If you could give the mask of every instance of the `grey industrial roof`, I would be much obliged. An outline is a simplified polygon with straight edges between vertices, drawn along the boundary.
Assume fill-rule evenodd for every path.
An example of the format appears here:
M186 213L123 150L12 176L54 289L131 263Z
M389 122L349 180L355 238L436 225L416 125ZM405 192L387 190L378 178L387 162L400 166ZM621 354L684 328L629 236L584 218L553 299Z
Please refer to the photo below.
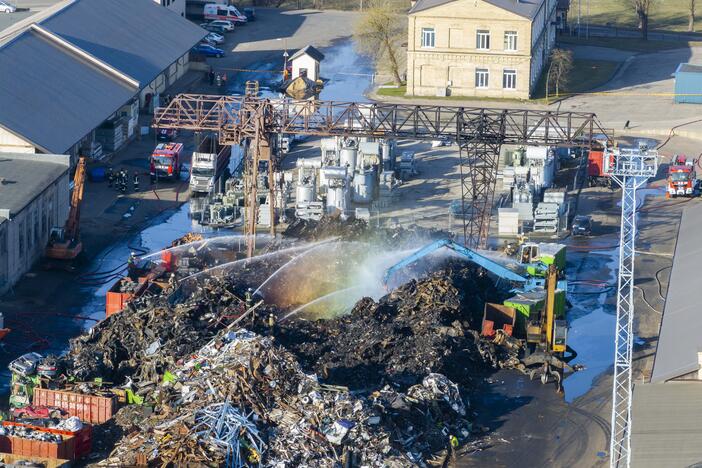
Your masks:
M317 49L310 45L309 45L294 53L290 58L290 60L294 60L294 59L306 54L313 58L316 61L320 62L324 59L324 55Z
M702 344L702 320L700 320L700 302L698 293L702 288L702 277L699 273L702 262L702 245L699 241L699 234L702 230L702 205L692 204L684 209L678 233L672 268L654 363L651 381L655 383L675 378L698 369L698 349Z
M43 192L48 186L69 170L69 157L64 155L33 154L23 153L0 153L0 210L9 210L10 217L15 216L37 196Z
M150 83L207 34L205 30L151 0L64 0L17 23L0 32L0 125L47 152L64 153Z
M531 19L534 17L545 0L483 0L486 2L493 5L521 16ZM418 0L416 4L410 9L409 14L414 13L450 3L457 0Z
M695 65L687 63L680 63L676 71L676 73L680 72L693 73L702 73L702 66L700 65Z
M136 89L50 41L33 30L27 30L0 48L0 90L0 126L28 140L45 151L58 154L64 153L136 94Z
M693 466L702 461L702 411L702 382L671 382L660 384L635 384L633 395L631 444L632 450L632 459L631 466L638 468L680 468Z
M56 34L97 58L139 81L142 88L149 84L163 71L202 39L208 32L170 10L161 6L152 0L78 0L40 22L41 26Z

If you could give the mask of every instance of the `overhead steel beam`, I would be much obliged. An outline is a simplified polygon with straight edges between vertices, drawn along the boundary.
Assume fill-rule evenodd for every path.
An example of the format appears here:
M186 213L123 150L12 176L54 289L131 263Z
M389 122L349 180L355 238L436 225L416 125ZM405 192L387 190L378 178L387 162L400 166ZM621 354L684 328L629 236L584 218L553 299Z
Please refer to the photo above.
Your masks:
M153 122L153 127L201 131L217 131L221 144L239 144L244 140L255 141L264 135L283 134L321 136L349 136L421 140L452 139L460 148L462 200L464 211L464 241L471 246L483 246L487 238L500 149L503 144L532 145L565 145L588 144L598 134L607 134L593 114L524 109L500 109L308 100L278 99L264 99L251 96L214 96L191 94L183 94L175 97L167 107L156 110Z

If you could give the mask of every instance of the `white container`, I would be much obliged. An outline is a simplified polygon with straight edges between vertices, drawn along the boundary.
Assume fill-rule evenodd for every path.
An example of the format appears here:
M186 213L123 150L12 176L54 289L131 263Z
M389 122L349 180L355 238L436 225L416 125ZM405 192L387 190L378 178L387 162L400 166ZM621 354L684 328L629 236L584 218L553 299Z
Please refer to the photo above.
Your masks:
M322 176L322 178L326 181L326 185L329 185L332 180L342 180L346 179L348 173L346 166L328 166L322 168L320 172Z
M353 201L356 203L370 203L373 198L373 171L360 171L355 174L353 181Z
M356 168L358 156L358 147L346 147L341 149L340 154L340 160L339 164L343 167L349 167L349 170L352 171Z
M297 186L296 193L296 203L305 203L313 201L316 199L316 191L314 185L308 184L301 184Z
M500 208L498 211L498 234L503 235L518 235L520 223L519 220L519 211L513 208Z
M329 189L327 193L327 199L326 203L327 213L332 214L338 211L342 213L346 212L348 208L348 191L347 187L335 187Z

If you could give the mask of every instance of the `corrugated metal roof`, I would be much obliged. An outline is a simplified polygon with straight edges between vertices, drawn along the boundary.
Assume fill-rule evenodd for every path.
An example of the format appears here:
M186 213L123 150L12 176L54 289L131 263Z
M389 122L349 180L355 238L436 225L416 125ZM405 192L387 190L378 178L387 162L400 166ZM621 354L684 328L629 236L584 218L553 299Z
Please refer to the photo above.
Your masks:
M702 264L702 245L699 241L699 236L702 231L702 205L692 204L684 208L678 235L665 305L651 380L655 383L675 378L698 369L698 349L702 344L702 320L700 320L700 311L698 291L702 290L702 277L699 272Z
M689 73L702 73L702 65L696 65L688 63L680 63L676 71L676 73L680 72Z
M139 81L142 88L150 83L163 71L203 38L208 32L184 18L151 0L78 0L45 19L40 24L45 28L99 59L107 63Z
M631 445L632 443L632 467L641 468L671 468L696 466L702 459L702 409L702 382L671 382L662 384L635 384L633 395Z
M59 154L64 153L135 95L136 90L62 48L50 42L34 31L28 30L16 37L0 49L0 90L0 125L28 140L45 151Z
M531 19L534 17L545 0L484 0L485 2L524 17ZM416 4L410 9L409 14L414 13L450 3L457 0L418 0Z
M11 218L17 214L52 183L69 170L69 156L61 155L0 153L0 209L9 210Z

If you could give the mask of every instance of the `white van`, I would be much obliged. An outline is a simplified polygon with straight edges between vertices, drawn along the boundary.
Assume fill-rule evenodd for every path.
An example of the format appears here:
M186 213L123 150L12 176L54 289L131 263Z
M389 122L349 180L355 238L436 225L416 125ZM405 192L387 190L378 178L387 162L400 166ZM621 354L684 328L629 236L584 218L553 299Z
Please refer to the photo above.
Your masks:
M245 15L240 12L236 7L223 4L206 4L204 7L204 18L209 21L216 20L226 20L237 23L246 23L247 19Z

